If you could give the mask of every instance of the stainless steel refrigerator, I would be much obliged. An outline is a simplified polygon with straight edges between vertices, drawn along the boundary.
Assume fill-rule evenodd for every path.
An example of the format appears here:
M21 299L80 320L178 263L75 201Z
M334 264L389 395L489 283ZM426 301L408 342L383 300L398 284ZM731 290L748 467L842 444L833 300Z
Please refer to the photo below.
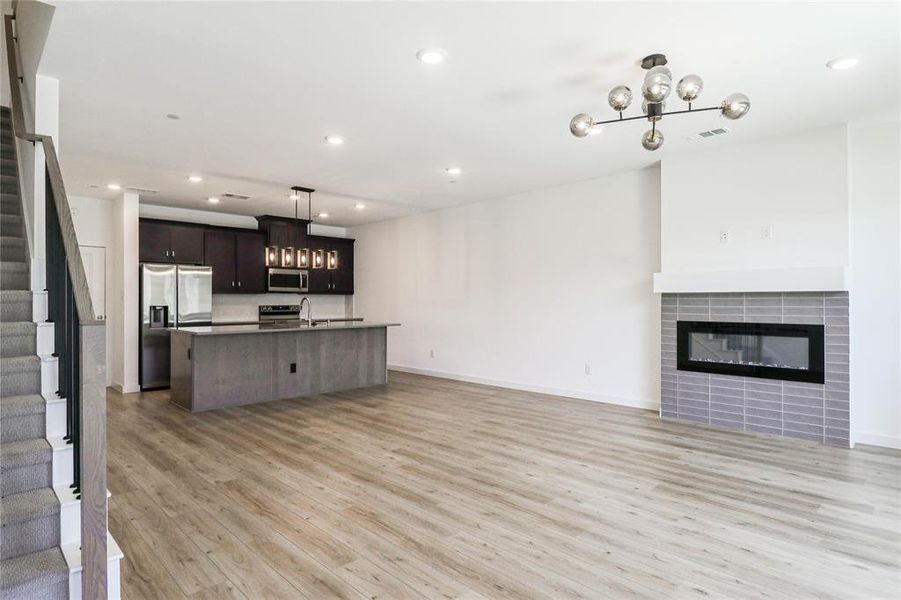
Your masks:
M170 337L169 328L176 327L207 325L212 322L212 268L203 266L153 264L141 264L140 280L141 312L139 377L141 390L170 387Z

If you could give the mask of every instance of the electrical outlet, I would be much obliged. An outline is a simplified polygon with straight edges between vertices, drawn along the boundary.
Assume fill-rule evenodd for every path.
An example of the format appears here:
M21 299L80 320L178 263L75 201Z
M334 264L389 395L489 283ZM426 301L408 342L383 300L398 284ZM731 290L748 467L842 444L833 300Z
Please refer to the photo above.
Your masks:
M722 230L720 233L720 243L728 243L730 240L730 232L727 230Z
M430 357L430 358L434 359L436 355L434 348L429 351Z
M766 225L761 227L760 236L764 240L768 240L773 239L774 235L773 226L771 225Z
M590 363L586 361L584 365L584 371L585 375L590 376L591 374L591 367Z
M296 373L296 367L297 367L296 363L290 363L290 373Z

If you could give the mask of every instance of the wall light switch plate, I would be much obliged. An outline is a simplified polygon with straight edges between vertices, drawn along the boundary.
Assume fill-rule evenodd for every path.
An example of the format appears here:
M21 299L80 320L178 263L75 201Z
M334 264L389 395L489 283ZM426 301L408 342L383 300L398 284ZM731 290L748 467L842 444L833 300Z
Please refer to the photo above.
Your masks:
M436 354L434 349L431 349L429 353L430 354L430 358L435 358Z
M591 376L591 366L589 362L585 362L584 367L584 369L585 375Z
M766 225L761 227L760 235L761 239L766 240L773 239L774 235L773 225Z
M296 363L290 363L290 373L296 373L297 369L297 367Z
M722 230L720 233L720 243L728 243L730 240L730 232L727 230Z

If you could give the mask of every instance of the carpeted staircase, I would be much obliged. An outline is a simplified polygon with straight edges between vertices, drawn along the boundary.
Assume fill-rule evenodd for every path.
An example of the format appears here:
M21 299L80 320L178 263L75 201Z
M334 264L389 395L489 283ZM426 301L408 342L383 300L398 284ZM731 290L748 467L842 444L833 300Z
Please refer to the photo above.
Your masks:
M9 109L0 106L0 251L0 452L0 596L0 600L38 599L51 600L68 598L68 568L60 548L60 504L52 488L52 450L45 436L46 420L46 403L41 394L41 362L36 353L36 326L32 319L32 299L28 259Z

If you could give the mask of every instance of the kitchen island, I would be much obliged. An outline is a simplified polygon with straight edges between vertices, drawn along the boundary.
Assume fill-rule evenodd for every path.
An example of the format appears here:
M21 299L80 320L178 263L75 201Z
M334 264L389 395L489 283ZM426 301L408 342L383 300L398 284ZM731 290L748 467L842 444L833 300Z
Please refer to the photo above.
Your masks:
M320 323L310 326L305 322L275 325L257 324L176 328L171 330L171 401L192 412L306 396L385 384L387 380L387 327L400 324L357 321Z

